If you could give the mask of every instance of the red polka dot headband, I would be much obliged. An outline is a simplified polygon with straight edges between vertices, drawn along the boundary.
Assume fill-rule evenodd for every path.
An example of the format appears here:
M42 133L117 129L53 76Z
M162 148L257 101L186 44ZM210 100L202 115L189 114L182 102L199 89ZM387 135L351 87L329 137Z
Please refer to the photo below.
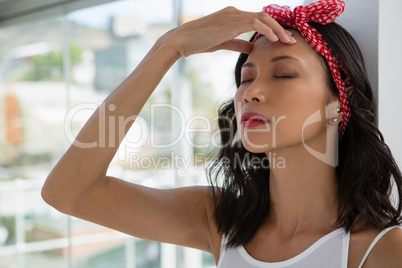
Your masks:
M345 3L340 0L322 0L306 6L297 6L292 13L290 6L279 6L275 4L264 7L263 10L282 25L285 25L298 30L312 48L325 58L331 71L331 73L338 90L341 103L341 109L343 113L342 120L339 126L339 138L341 138L345 130L351 114L348 101L346 90L349 80L347 72L342 68L342 64L339 59L336 58L328 44L317 30L308 24L309 21L316 22L325 25L334 21L344 11ZM345 73L346 77L345 81L342 80L341 75L341 71ZM253 42L259 37L258 32Z

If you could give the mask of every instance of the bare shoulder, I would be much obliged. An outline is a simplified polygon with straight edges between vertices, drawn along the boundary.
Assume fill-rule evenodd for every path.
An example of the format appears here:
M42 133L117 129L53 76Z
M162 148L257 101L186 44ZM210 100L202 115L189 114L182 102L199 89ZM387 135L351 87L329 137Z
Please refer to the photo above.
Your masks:
M386 233L377 243L372 250L367 259L363 267L365 268L380 267L387 267L391 268L402 267L402 229L398 228L394 228Z

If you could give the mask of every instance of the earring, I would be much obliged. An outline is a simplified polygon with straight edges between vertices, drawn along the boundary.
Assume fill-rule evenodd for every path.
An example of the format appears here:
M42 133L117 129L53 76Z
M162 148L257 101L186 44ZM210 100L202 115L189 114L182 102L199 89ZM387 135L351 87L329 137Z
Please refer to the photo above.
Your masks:
M340 113L341 112L341 108L338 107L337 109L337 113Z
M333 119L333 123L337 123L339 121L337 120L339 119L335 118Z

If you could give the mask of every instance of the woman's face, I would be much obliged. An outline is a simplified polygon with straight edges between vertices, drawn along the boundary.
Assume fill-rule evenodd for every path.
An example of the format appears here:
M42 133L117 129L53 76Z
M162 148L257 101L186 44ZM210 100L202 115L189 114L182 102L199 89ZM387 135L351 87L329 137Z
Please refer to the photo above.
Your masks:
M242 68L241 75L241 83L235 96L235 109L239 133L245 148L251 152L260 153L295 146L314 141L314 139L326 137L326 124L329 110L336 110L336 97L327 98L331 95L328 87L326 70L322 61L319 56L297 31L293 31L295 37L298 42L293 45L284 44L280 42L273 43L264 37L259 38L255 43L253 48ZM311 116L320 112L323 119L314 123ZM332 105L328 109L324 108L331 101Z

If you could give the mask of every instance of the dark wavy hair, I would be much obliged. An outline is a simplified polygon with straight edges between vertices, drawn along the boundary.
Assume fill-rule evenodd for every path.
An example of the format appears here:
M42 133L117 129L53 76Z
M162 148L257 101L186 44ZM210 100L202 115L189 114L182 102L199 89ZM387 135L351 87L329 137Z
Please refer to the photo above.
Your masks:
M335 54L343 64L350 77L351 85L355 88L349 98L351 116L343 136L339 141L338 156L339 163L336 168L339 208L336 225L350 231L357 222L361 223L365 227L380 229L395 225L401 224L402 200L402 176L389 148L385 143L383 136L377 126L377 113L373 91L368 79L362 54L354 38L342 27L336 23L326 25L310 22L309 24L320 32ZM269 175L269 165L253 165L252 163L269 163L267 156L263 154L257 154L247 151L240 141L236 140L237 126L233 99L226 102L220 107L218 124L220 132L221 145L214 159L207 168L207 175L213 193L215 206L214 217L218 230L227 237L227 247L235 247L247 243L254 235L266 218L270 210ZM239 88L241 68L249 55L240 54L235 70L235 79ZM339 96L336 87L324 58L327 71L327 78L330 85L330 89L333 94ZM393 185L398 195L392 201L390 196Z

